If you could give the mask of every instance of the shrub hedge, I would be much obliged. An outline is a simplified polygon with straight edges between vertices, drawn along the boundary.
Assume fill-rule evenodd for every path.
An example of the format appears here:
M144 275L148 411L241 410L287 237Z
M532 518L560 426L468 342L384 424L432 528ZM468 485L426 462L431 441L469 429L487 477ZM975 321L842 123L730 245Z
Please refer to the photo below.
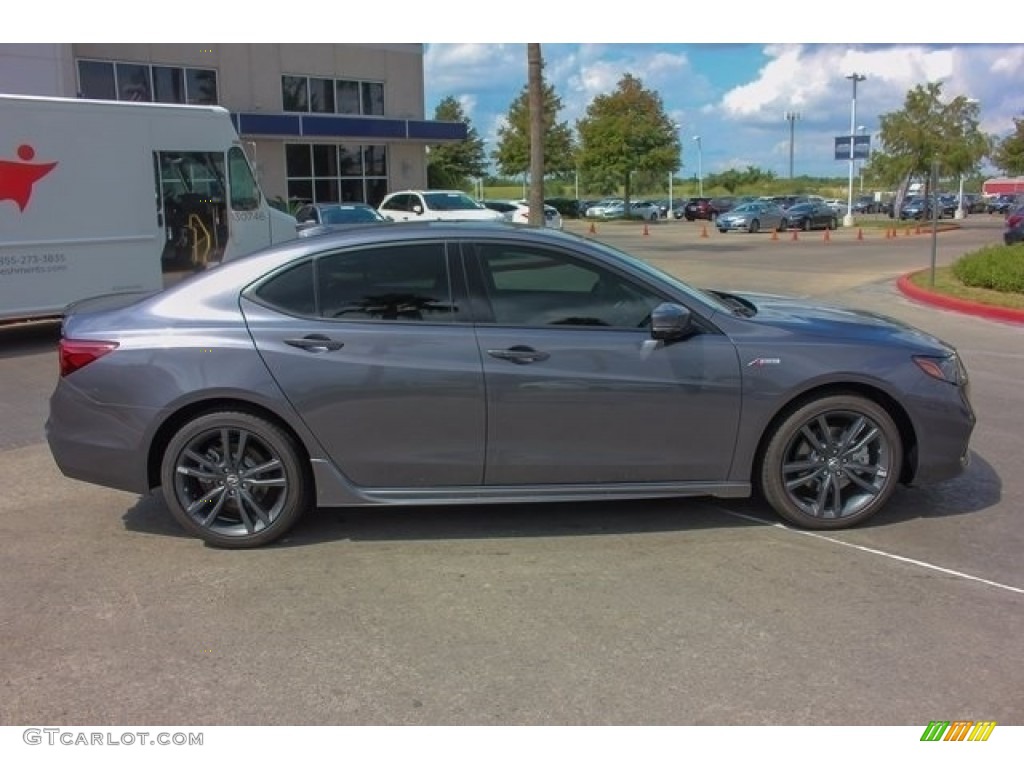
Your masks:
M963 256L953 264L953 272L957 279L966 285L1011 293L1024 293L1024 245L1019 244L1010 246L991 246Z

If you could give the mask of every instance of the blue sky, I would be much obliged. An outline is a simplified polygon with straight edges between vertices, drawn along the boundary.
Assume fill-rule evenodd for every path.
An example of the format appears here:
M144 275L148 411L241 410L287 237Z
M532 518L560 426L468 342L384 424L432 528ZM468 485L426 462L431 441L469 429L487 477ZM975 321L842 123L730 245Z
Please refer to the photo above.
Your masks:
M684 167L679 176L693 177L697 165L695 135L700 135L704 174L754 165L787 177L789 170L789 124L783 115L792 110L801 116L795 125L794 174L846 176L849 165L834 160L834 136L850 133L852 82L845 77L855 71L868 77L858 85L856 123L871 135L878 131L880 114L901 109L907 90L923 82L942 81L944 96L963 95L980 100L983 131L1004 135L1013 129L1012 118L1024 116L1024 44L992 43L717 43L551 43L541 43L546 76L565 104L559 118L573 124L596 94L612 92L621 76L628 71L661 96L665 109L680 128ZM425 50L425 104L428 117L443 97L456 96L491 152L504 114L526 81L526 47L524 43L427 43ZM712 26L717 14L709 13L707 24ZM947 15L947 32L955 26Z

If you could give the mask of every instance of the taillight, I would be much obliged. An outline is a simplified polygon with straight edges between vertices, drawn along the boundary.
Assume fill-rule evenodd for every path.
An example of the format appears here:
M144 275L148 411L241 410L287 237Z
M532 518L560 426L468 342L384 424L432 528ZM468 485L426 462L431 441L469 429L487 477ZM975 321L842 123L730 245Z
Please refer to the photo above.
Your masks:
M1008 217L1006 224L1007 228L1015 228L1024 218L1024 214L1020 213L1012 215Z
M118 347L118 342L61 339L59 345L59 354L60 376L66 376L95 361Z

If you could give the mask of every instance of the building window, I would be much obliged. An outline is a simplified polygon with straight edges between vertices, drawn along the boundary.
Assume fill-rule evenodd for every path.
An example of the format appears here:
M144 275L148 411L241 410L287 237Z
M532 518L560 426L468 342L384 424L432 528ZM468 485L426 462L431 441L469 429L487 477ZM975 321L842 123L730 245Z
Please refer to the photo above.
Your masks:
M370 82L346 80L337 80L299 76L283 75L282 80L282 102L284 111L295 112L331 113L351 115L384 115L384 84L380 82Z
M79 95L85 98L111 100L117 100L117 91L114 73L114 67L112 62L89 61L79 61L78 65L79 73Z
M308 91L307 78L288 76L282 76L283 110L288 111L303 112L308 111Z
M79 97L89 99L96 99L213 105L218 103L216 70L142 64L127 62L78 60Z
M310 78L309 82L310 96L310 111L316 113L335 113L334 86L333 81L329 79L315 78Z
M285 145L287 184L289 201L293 203L322 202L365 202L376 206L387 193L387 174L386 147L379 145L322 144L289 143Z
M175 103L184 103L185 97L184 73L180 68L155 66L152 69L154 92L154 100L158 102Z

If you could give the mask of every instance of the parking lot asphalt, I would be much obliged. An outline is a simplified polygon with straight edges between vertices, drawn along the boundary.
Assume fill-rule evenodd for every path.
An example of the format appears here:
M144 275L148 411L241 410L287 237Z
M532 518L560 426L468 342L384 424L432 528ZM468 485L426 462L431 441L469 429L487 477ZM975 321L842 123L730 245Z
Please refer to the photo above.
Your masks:
M570 222L566 228L630 251L699 286L799 295L879 311L922 327L958 346L970 371L978 420L968 472L939 486L898 490L888 507L862 528L816 535L783 526L760 500L710 500L317 511L278 545L252 551L216 550L182 534L156 495L140 497L62 478L43 441L42 425L56 373L55 324L0 329L0 534L4 578L0 582L0 724L386 724L741 724L926 725L930 720L981 719L1024 725L1024 539L1023 410L1019 380L1024 361L1024 328L916 304L895 290L895 276L930 264L929 237L852 231L800 233L797 240L703 230L701 223L671 222L648 227ZM939 234L936 261L939 265L1000 236L999 220L972 216L961 230Z

